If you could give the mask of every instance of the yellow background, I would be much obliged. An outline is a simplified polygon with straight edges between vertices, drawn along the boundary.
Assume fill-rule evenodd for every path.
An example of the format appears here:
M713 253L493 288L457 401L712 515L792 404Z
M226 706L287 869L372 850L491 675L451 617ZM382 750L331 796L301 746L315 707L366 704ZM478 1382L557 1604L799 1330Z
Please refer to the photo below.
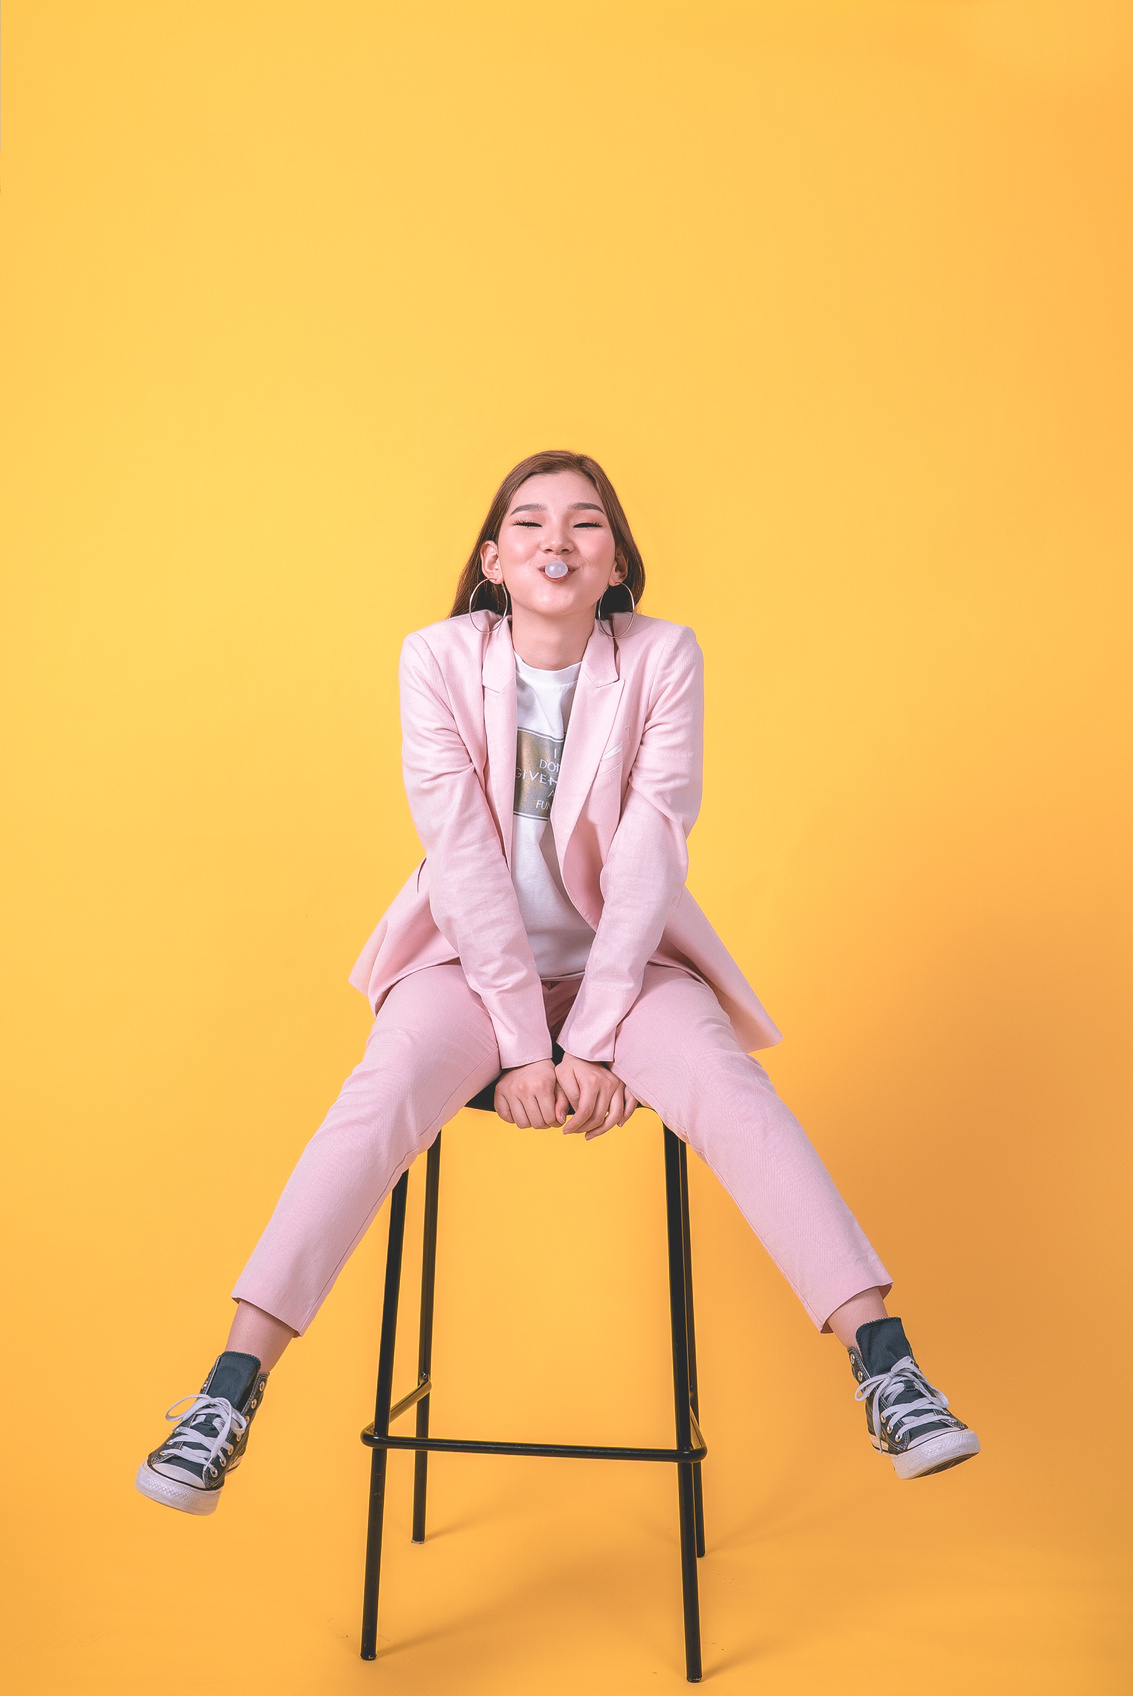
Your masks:
M818 1336L704 1168L692 1172L709 1549L701 1574L706 1672L719 1692L1119 1692L1128 1688L1120 1602L1128 1504L1128 595L1133 14L1120 0L784 0L380 5L14 1L5 11L3 410L8 851L4 1482L10 1667L20 1691L647 1692L682 1688L675 1488L668 1469L443 1457L432 1466L432 1541L408 1545L408 1461L393 1458L379 1664L357 1661L360 1571L384 1216L271 1386L247 1467L211 1521L158 1512L131 1484L169 1401L196 1388L225 1336L229 1290L295 1158L362 1046L368 1015L345 973L418 851L399 780L394 663L403 633L439 617L499 475L533 448L570 445L608 465L647 557L647 611L696 626L709 669L707 781L690 882L788 1037L768 1062L889 1266L919 1357L985 1442L976 1464L908 1488L869 1452L842 1350ZM623 1133L587 1146L469 1116L446 1135L434 1430L663 1443L670 1430L659 1131L646 1114ZM412 1253L399 1381L412 1378Z

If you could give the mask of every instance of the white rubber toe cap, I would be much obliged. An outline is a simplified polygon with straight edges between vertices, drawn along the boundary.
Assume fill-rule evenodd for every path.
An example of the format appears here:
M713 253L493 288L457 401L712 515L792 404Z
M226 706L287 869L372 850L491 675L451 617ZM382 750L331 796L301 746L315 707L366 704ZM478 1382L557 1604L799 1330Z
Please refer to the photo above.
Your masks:
M198 1516L208 1515L214 1512L219 1502L220 1490L205 1491L167 1479L150 1468L147 1462L142 1462L135 1479L136 1488L151 1500L186 1513Z
M894 1468L900 1480L908 1480L929 1475L950 1468L978 1454L981 1446L975 1433L969 1429L944 1432L903 1453L892 1457Z

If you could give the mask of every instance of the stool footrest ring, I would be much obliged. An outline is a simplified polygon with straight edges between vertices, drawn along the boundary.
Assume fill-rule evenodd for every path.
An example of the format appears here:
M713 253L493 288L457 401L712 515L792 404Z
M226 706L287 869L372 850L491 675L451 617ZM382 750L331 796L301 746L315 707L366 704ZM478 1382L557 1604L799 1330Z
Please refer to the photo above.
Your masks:
M692 1464L702 1461L708 1452L702 1436L698 1446L686 1450L675 1448L620 1447L573 1444L499 1442L480 1440L379 1436L371 1424L361 1432L361 1440L368 1448L434 1452L473 1453L596 1459L629 1460Z

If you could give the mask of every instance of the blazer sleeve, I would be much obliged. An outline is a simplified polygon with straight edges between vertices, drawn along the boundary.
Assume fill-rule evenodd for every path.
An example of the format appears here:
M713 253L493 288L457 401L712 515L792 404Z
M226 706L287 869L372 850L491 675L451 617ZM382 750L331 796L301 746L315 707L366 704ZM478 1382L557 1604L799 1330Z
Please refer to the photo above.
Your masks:
M427 644L414 634L403 645L399 670L401 701L404 782L412 816L426 853L431 911L437 926L456 951L470 987L481 998L492 1022L504 1070L550 1057L552 1051L540 981L498 832L478 772L456 722L440 667Z
M640 994L646 964L659 946L670 911L683 890L688 867L687 837L699 810L702 787L703 727L703 668L701 651L692 630L679 626L673 643L660 656L643 733L629 777L625 803L601 873L603 909L579 992L559 1039L565 1050L581 1059L608 1063L613 1057L616 1029Z

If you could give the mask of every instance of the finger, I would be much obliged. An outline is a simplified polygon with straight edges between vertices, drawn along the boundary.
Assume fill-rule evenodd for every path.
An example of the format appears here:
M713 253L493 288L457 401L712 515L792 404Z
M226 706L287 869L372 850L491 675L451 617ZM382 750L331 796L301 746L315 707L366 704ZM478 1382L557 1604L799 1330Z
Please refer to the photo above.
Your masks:
M518 1094L512 1101L513 1121L517 1127L525 1129L530 1128L526 1104Z
M588 1121L582 1109L581 1100L572 1103L573 1111L572 1115L566 1122L564 1129L570 1134L576 1134L585 1130Z
M548 1116L548 1110L550 1103L550 1096L543 1086L536 1087L532 1086L525 1105L531 1129L545 1129L551 1121Z
M625 1093L625 1106L623 1115L619 1122L619 1124L624 1126L633 1115L639 1105L637 1098L627 1089Z
M561 1125L565 1125L570 1104L569 1099L560 1085L556 1084L555 1095L555 1122Z
M558 1085L563 1092L572 1108L577 1111L580 1089L577 1076L571 1071L563 1070L556 1073Z
M580 1098L576 1105L576 1117L583 1122L579 1129L589 1128L591 1124L595 1122L595 1111L599 1103L600 1093L597 1081L587 1078L580 1093Z
M621 1086L619 1085L612 1093L606 1113L601 1123L587 1134L587 1140L597 1136L605 1134L617 1124L624 1104Z
M624 1125L631 1116L638 1103L627 1085L620 1078L616 1078L621 1099L617 1124Z
M514 1123L512 1112L507 1097L498 1086L494 1096L494 1107L498 1116L506 1122Z
M545 1084L540 1087L537 1096L537 1101L541 1122L540 1128L548 1128L557 1123L557 1101L558 1091L555 1085Z
M601 1091L597 1112L604 1120L613 1111L621 1112L624 1101L624 1087L618 1079L611 1077L609 1086Z
M573 1134L586 1134L593 1126L596 1121L593 1112L585 1113L577 1110L567 1129Z
M573 1116L565 1120L563 1127L564 1134L572 1135L584 1133L589 1123L589 1119L584 1109L584 1102L585 1090L580 1090L576 1101L570 1102L572 1109Z

